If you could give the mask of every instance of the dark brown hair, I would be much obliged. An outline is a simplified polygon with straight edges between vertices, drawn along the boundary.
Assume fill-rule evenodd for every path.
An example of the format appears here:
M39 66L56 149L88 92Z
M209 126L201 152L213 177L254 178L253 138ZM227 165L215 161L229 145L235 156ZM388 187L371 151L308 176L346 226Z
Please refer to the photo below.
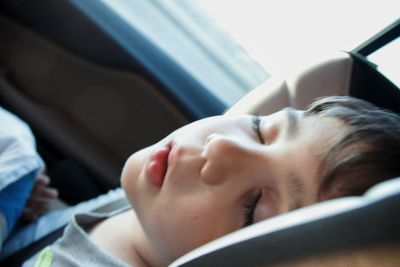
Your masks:
M347 124L342 134L331 149L323 156L319 169L319 173L321 178L321 183L319 195L321 199L326 199L349 195L358 195L362 194L373 185L379 182L400 176L400 116L391 112L378 108L371 104L362 100L350 97L339 96L327 97L318 99L309 106L304 114L326 117L334 117Z

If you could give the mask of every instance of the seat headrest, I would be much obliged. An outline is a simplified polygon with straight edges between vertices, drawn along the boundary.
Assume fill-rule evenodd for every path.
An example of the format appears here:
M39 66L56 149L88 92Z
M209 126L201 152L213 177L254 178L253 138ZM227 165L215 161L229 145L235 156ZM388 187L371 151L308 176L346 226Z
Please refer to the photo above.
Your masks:
M306 68L297 71L284 77L272 77L247 94L225 112L228 114L252 114L265 115L273 113L285 107L291 107L299 109L303 109L318 97L336 95L348 95L349 93L352 64L353 60L350 54L343 52L338 52L330 56L312 64Z
M400 114L400 92L399 88L380 72L375 65L362 56L357 54L344 52L338 52L317 62L311 64L284 77L272 77L248 93L230 108L225 113L229 115L242 114L249 114L268 115L286 107L290 107L298 109L304 109L316 98L325 96L342 95L347 95L359 98L370 102L380 107L388 109Z

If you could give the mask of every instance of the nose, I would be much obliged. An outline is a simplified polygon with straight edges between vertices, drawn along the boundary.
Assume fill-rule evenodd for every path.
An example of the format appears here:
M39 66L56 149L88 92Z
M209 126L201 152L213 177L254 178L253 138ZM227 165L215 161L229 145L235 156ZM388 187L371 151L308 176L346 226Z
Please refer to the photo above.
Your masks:
M203 156L206 160L201 172L201 177L204 182L209 185L218 185L241 176L241 173L246 172L246 167L247 163L251 157L251 149L238 137L220 134L211 134L206 141L205 148L203 152Z

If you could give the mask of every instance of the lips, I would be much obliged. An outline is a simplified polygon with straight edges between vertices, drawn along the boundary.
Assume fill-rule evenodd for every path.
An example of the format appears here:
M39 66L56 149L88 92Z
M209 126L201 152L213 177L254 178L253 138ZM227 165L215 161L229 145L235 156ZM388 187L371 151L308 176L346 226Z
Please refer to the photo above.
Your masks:
M158 188L161 188L164 182L164 180L168 167L168 160L169 154L171 150L171 146L172 145L168 144L156 148L152 152L149 157L149 162L146 169L147 175L148 178L151 183L152 184Z

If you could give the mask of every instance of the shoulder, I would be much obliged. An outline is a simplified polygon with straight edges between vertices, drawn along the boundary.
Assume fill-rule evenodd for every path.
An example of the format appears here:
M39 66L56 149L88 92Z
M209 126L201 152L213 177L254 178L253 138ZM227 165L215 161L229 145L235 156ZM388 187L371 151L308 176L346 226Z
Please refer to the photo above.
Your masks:
M63 236L51 245L45 248L33 257L23 264L24 267L33 266L44 266L48 267L53 266L83 266L87 267L96 266L129 266L110 255L96 245L90 238L87 233L87 228L90 228L94 224L104 221L107 216L99 216L88 213L82 213L74 216L73 220L68 224L64 232Z

